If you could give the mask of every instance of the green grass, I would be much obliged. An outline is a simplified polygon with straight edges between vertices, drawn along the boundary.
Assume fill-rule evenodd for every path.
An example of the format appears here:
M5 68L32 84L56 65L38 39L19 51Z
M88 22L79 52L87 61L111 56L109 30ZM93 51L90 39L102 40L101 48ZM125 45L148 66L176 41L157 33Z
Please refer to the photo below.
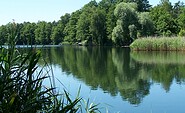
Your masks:
M51 81L50 86L44 86L43 81L46 79L53 79L54 75L50 76L48 73L44 71L47 63L40 69L38 62L42 59L42 55L40 51L38 51L34 48L30 49L29 53L22 53L17 49L15 47L17 34L17 27L15 23L13 23L8 30L9 30L9 37L8 48L0 47L0 113L35 113L39 112L46 113L74 113L78 112L79 113L85 111L88 113L92 113L99 112L97 104L85 104L85 108L83 103L84 99L79 96L79 91L75 99L71 99L70 95L65 89L63 93L56 92L55 87Z
M178 51L185 50L185 38L183 37L150 37L146 38L140 38L135 40L130 46L131 50L138 51Z

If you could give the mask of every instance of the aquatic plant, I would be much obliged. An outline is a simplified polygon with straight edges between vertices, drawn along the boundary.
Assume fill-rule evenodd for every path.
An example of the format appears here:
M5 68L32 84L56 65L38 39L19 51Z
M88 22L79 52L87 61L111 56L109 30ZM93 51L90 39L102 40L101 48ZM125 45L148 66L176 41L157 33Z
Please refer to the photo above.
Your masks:
M140 38L135 40L130 46L130 47L132 50L141 51L174 51L185 50L185 38L183 37L148 37L146 38Z
M6 47L1 45L0 50L0 106L0 113L5 113L3 112L12 113L33 113L40 112L45 113L49 112L50 113L56 112L65 113L69 113L67 112L73 113L83 111L82 102L81 104L82 98L80 98L79 94L73 99L71 98L69 93L64 89L63 93L56 92L55 87L51 81L49 86L45 86L42 82L46 79L50 79L55 76L50 76L48 72L44 70L47 63L43 67L39 67L38 62L42 59L42 55L40 51L36 50L36 48L31 48L28 53L23 53L18 50L15 45L16 45L17 32L16 31L18 28L14 22L9 28L9 41ZM98 111L97 107L95 104L93 107L89 107L89 111L85 108L83 109L92 113Z

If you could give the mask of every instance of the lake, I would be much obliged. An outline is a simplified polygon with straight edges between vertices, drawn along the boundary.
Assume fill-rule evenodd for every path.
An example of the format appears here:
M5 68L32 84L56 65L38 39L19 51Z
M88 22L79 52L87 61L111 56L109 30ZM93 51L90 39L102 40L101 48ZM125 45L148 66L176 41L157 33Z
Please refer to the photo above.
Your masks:
M70 93L72 97L76 96L80 87L80 96L85 99L97 104L101 104L99 106L101 112L104 113L107 111L110 113L176 113L185 113L185 52L140 52L132 52L127 48L98 47L87 47L66 46L62 47L47 47L42 50L43 57L49 65L53 70L52 72L54 73L56 86L58 91L65 89ZM40 66L44 64L43 62L40 62Z

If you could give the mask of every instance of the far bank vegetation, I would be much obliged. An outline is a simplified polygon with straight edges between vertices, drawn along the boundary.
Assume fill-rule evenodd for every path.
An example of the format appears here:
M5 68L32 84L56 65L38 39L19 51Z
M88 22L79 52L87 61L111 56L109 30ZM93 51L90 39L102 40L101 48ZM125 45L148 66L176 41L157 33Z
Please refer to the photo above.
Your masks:
M86 4L80 9L69 14L62 15L58 21L49 22L43 21L39 21L35 23L26 22L17 24L18 27L17 32L19 33L17 37L17 45L27 45L36 44L47 45L52 44L56 45L60 44L69 45L99 45L104 46L108 45L113 46L127 46L131 44L135 40L140 37L157 36L164 36L168 37L175 36L185 36L185 5L180 0L173 4L168 0L161 0L158 5L154 6L150 5L148 0L101 0L99 3L93 0ZM8 43L8 33L7 29L11 28L11 23L0 26L0 44L4 45Z
M130 46L132 50L141 51L178 51L185 50L185 37L149 37L147 38L140 38L135 40Z

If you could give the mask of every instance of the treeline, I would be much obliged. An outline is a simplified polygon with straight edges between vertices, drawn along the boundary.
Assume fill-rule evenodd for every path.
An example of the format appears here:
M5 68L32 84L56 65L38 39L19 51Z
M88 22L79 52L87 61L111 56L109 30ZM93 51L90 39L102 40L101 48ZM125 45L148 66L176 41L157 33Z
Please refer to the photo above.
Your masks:
M161 0L159 4L153 7L149 4L148 0L103 0L98 3L94 0L85 5L81 9L69 14L62 15L59 21L55 22L50 22L40 21L36 23L25 22L23 23L17 24L18 35L17 38L17 44L23 45L32 44L71 44L94 45L118 45L122 46L124 45L128 45L134 40L139 37L156 36L177 36L175 35L185 36L185 5L179 1L173 5L167 0ZM9 40L8 36L11 31L12 23L7 23L9 24L0 26L0 44L6 44Z

